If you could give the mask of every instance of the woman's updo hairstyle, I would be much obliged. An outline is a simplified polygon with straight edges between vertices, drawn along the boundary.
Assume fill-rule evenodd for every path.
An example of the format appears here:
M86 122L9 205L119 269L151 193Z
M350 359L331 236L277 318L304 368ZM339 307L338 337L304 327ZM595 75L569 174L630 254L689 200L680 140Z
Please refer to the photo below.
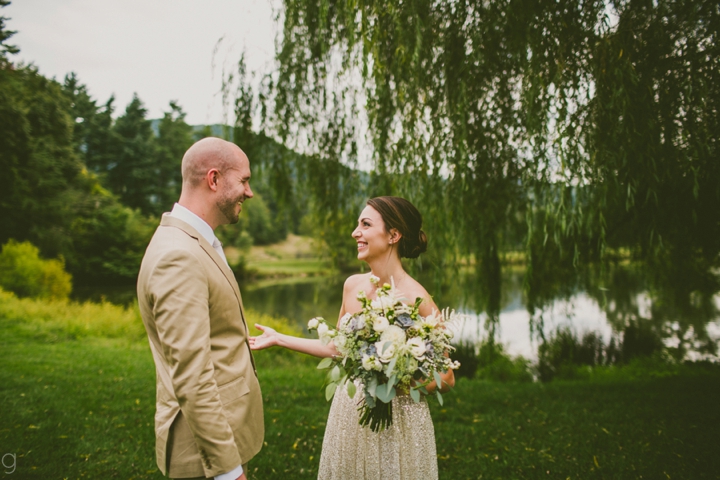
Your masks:
M420 213L414 205L404 198L391 196L379 196L371 199L367 201L367 205L375 209L381 216L385 224L386 232L394 228L403 235L398 243L398 253L401 258L416 258L427 249L427 238L425 232L421 229L422 225L422 217Z

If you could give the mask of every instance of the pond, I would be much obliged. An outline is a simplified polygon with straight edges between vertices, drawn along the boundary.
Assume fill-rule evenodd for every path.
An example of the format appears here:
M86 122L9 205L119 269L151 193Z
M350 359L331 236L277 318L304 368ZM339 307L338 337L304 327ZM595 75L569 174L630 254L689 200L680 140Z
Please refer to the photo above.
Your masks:
M714 294L705 315L698 317L697 312L685 312L688 316L682 319L664 299L658 299L624 271L625 275L614 274L615 285L592 288L580 283L565 286L531 314L528 309L527 295L524 289L524 270L519 268L507 269L503 271L501 308L494 323L478 302L472 274L460 272L454 282L443 284L426 275L418 277L440 308L450 307L466 315L464 321L455 328L457 340L475 342L485 339L493 328L496 341L504 344L508 353L535 360L541 332L547 337L561 327L567 327L581 338L585 333L596 332L607 346L613 336L621 334L628 325L642 324L655 330L669 348L683 348L687 359L702 359L717 360L717 356L706 351L720 341L720 295ZM262 312L285 317L304 327L309 319L315 316L322 316L327 319L337 319L341 301L344 277L320 277L250 284L243 287L243 298L246 306Z
M607 346L613 337L618 338L630 326L650 329L668 348L681 352L675 356L692 360L703 359L718 361L716 351L720 336L720 296L716 290L699 288L689 281L675 282L671 288L652 281L634 266L626 264L599 271L588 270L566 279L545 278L537 285L528 287L525 268L519 267L505 267L502 272L499 311L488 316L483 287L470 271L460 271L439 280L427 274L416 277L432 295L440 308L450 307L466 315L464 321L455 327L457 341L477 342L486 339L492 330L496 340L505 345L507 352L535 360L542 335L549 338L558 328L567 327L580 338L587 332L596 332ZM245 306L263 313L287 318L304 328L310 318L320 315L329 320L337 319L345 276L327 276L268 280L246 284L241 287ZM115 303L130 304L135 298L134 288L120 287L114 289L78 288L74 293L75 298L97 300L104 298Z

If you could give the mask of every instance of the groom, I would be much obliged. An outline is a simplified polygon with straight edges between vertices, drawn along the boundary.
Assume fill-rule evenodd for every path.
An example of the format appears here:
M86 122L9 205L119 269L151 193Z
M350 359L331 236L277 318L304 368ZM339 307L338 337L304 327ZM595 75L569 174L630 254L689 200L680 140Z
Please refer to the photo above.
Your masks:
M157 463L160 470L171 478L212 478L224 480L246 479L245 471L248 462L263 445L264 426L261 394L253 359L248 343L248 332L239 289L213 230L220 225L236 223L244 201L253 196L249 183L250 171L248 158L236 145L217 138L205 138L191 146L182 159L182 193L172 212L164 214L143 258L137 285L140 312L148 335L156 369L157 394L155 422Z

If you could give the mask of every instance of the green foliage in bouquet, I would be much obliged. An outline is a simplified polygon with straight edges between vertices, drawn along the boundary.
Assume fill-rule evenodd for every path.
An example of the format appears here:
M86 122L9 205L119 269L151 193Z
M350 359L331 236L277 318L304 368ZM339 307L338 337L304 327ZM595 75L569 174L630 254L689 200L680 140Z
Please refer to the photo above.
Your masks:
M318 369L328 369L328 384L326 388L326 397L329 401L334 395L338 387L345 385L349 396L354 398L358 384L364 393L359 408L361 426L368 426L375 432L388 428L392 422L392 401L399 392L408 392L415 402L430 394L426 387L434 380L438 387L434 393L441 405L443 400L440 390L442 380L439 373L458 368L460 363L450 360L452 331L446 325L457 318L456 314L447 310L423 317L418 313L422 298L417 298L412 305L405 304L401 295L389 283L377 288L377 298L371 301L362 290L357 296L362 305L361 311L354 314L346 314L340 321L337 329L331 329L321 317L313 318L308 323L308 330L317 330L320 340L325 344L333 342L339 354L335 357L323 359L318 365ZM370 277L375 286L380 280L376 277Z

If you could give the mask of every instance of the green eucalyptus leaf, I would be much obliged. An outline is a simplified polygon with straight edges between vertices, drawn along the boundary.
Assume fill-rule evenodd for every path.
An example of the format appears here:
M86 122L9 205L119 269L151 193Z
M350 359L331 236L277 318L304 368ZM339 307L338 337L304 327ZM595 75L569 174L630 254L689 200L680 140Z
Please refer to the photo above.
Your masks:
M329 401L333 398L334 395L338 385L335 383L331 383L327 385L325 392L326 400Z
M440 389L442 384L442 380L438 372L437 371L433 371L433 376L437 385L437 389L439 390Z
M413 400L417 403L420 401L420 393L418 389L412 388L410 390L410 395Z
M367 386L367 390L368 394L374 397L376 396L376 392L378 385L377 379L374 376Z
M396 394L396 390L391 383L387 383L379 386L376 391L378 399L384 403L389 403L394 398Z
M325 358L321 360L317 366L317 369L326 369L333 365L333 359L331 358Z
M356 385L352 382L347 382L347 393L348 395L351 399L355 397L356 391Z
M386 375L392 375L396 365L398 357L394 357L388 364L386 372Z

